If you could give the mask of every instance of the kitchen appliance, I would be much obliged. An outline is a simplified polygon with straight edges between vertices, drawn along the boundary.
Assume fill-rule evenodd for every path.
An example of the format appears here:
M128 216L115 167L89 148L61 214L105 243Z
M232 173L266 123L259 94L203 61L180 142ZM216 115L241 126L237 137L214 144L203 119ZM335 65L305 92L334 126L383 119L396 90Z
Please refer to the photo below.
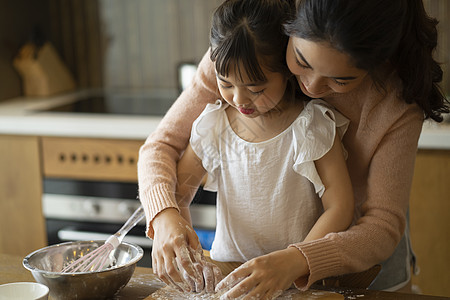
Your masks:
M73 95L77 96L69 97L65 100L49 106L31 108L35 112L42 112L80 114L79 113L95 115L96 114L147 116L163 116L175 101L178 95L176 91L168 90L138 91L91 89L93 90L83 90Z
M178 87L180 92L181 92L188 87L191 83L194 77L197 70L197 66L195 63L191 62L184 62L179 64L177 68L178 74Z
M99 181L87 181L67 179L44 178L43 211L46 221L48 240L49 245L68 241L95 240L106 240L112 233L117 231L134 211L140 206L140 202L137 198L138 192L138 185L134 183ZM214 236L214 232L216 224L215 205L215 193L207 192L199 188L190 208L194 227L204 248L208 249ZM145 234L146 228L144 219L125 236L124 241L134 243L144 248L144 257L138 262L139 266L151 267L151 255L152 241Z
M84 90L75 97L70 97L66 100L56 105L32 109L36 112L73 113L123 115L150 116L163 116L175 101L180 93L190 85L197 69L197 64L184 62L177 65L177 89L164 89L136 90L118 89L110 90L98 89Z

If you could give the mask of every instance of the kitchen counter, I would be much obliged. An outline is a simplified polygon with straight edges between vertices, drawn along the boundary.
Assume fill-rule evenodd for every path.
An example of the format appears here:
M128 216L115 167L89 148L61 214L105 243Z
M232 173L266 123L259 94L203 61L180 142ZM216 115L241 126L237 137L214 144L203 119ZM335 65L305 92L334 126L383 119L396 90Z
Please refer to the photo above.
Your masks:
M31 98L21 97L2 102L0 102L0 134L17 135L52 136L96 138L131 139L145 140L149 134L155 130L163 116L110 115L86 113L40 112L39 110L73 101L77 97L93 93L89 90L83 90L72 93L46 98ZM438 124L426 120L419 142L419 149L450 149L450 121Z
M441 123L437 123L433 121L427 120L424 123L421 134L418 144L419 149L440 149L444 150L445 149L450 150L450 121L449 116L445 116L445 121Z
M150 268L137 267L132 277L127 285L116 295L114 299L121 300L132 300L145 299L164 285L155 276ZM22 262L22 257L0 253L0 284L16 282L33 282L35 281L30 272L23 267ZM404 294L391 292L387 292L363 290L354 290L346 288L340 288L331 290L332 291L344 295L345 299L357 299L370 300L374 299L419 300L430 300L445 299L447 298L422 295Z
M49 136L96 138L129 139L137 139L142 140L146 139L149 134L154 131L161 120L162 116L123 115L113 114L76 113L64 112L47 112L41 111L48 108L72 102L76 99L94 93L98 93L98 91L83 90L77 92L46 98L34 98L20 97L5 101L0 103L0 134L15 135Z

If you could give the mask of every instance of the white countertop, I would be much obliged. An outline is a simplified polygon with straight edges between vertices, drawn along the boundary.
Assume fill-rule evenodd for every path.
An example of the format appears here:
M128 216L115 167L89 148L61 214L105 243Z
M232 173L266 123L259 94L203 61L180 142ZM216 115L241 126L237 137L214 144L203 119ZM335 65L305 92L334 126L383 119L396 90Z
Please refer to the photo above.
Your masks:
M435 123L437 122L427 120L424 123L418 145L419 149L446 149L450 150L450 122L446 121L441 123Z
M30 135L41 136L81 137L96 138L131 139L146 139L149 134L155 130L162 118L161 116L112 115L87 113L37 112L37 110L72 101L76 97L83 95L89 91L79 91L79 92L48 98L17 98L6 101L0 103L0 134ZM450 122L439 123L425 121L419 143L419 149L450 149Z
M150 133L154 131L162 118L162 116L112 115L104 114L80 113L50 112L40 112L36 110L70 102L78 96L86 94L88 91L80 91L80 92L48 98L16 98L6 101L0 103L0 134L32 135L39 136L85 137L90 138L136 139L145 140Z

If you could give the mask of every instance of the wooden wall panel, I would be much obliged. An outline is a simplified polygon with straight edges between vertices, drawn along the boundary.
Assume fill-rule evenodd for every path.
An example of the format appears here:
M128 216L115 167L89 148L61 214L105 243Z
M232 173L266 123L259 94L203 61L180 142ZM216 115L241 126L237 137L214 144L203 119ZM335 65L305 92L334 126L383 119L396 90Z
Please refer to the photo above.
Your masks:
M208 47L210 23L212 12L223 0L65 0L49 0L52 17L52 36L65 61L69 66L78 82L80 87L101 87L127 89L167 89L172 90L177 88L176 67L181 62L198 62ZM439 28L439 46L435 57L441 62L444 70L444 79L442 86L446 93L450 95L450 77L449 72L450 50L450 0L424 0L426 10L440 21Z
M436 18L439 20L438 29L439 36L438 39L438 46L435 57L442 65L441 66L444 72L443 79L441 86L449 98L450 96L450 29L450 1L446 0L424 0L424 4L425 8L430 15L431 16Z
M222 1L202 0L131 0L126 2L119 0L100 0L100 7L103 30L109 42L105 55L105 64L104 81L105 87L111 88L138 89L163 89L173 90L177 88L177 77L176 68L180 62L198 62L208 48L210 23L212 12Z
M37 26L46 36L49 34L50 20L48 12L49 0L32 1L28 0L18 0L12 1L2 0L0 3L0 101L6 100L23 94L21 78L13 66L12 61L17 54L20 48L30 37L34 27Z
M176 68L179 62L198 62L208 47L208 36L212 12L223 0L44 0L35 5L33 1L21 0L19 1L7 1L0 23L4 22L4 26L0 26L0 36L5 47L0 49L0 80L7 83L0 87L0 100L21 95L20 79L10 64L12 58L31 31L33 25L38 24L42 26L47 36L54 45L76 80L79 87L98 87L136 89L177 89ZM442 86L446 93L450 95L450 0L424 0L426 10L440 21L439 28L439 45L435 56L442 64L444 71L444 79Z
M105 40L105 36L102 31L98 2L97 0L49 0L50 4L49 8L51 19L51 40L57 49L62 58L72 73L80 88L95 87L99 87L103 86L103 69Z

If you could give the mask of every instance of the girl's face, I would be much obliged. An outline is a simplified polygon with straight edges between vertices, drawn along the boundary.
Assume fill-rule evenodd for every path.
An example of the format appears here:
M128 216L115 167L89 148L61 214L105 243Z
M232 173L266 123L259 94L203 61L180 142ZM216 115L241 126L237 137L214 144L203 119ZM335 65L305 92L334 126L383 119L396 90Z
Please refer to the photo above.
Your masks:
M350 57L344 53L338 51L325 42L314 42L295 37L290 37L287 49L286 59L289 68L296 77L302 91L308 96L314 98L323 98L335 93L346 93L357 87L367 75L367 71L354 67L351 63Z
M224 100L231 106L235 108L243 115L250 118L254 118L263 115L272 110L280 103L285 93L287 82L287 77L278 72L273 72L262 66L261 66L267 80L260 82L251 81L246 74L243 74L242 81L239 74L234 68L230 68L229 76L226 77L216 73L216 76L220 93ZM245 70L241 65L241 71Z

